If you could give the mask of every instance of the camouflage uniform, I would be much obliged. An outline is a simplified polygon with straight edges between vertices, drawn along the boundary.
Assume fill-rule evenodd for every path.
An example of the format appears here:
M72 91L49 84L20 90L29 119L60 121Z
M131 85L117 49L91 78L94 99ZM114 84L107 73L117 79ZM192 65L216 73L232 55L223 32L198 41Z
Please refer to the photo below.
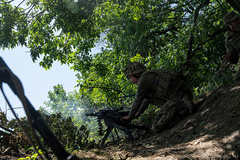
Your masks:
M185 107L189 109L190 115L192 112L192 102L193 96L191 91L185 81L180 78L179 74L173 71L165 69L157 69L149 71L144 71L147 69L142 66L135 67L138 65L144 65L137 62L133 62L126 67L124 71L126 78L132 73L141 75L138 78L138 86L136 95L129 114L130 117L134 117L137 113L142 114L148 106L150 104L156 105L161 108L158 112L154 120L152 127L153 131L158 133L164 130L173 122L176 115L181 109L175 107L180 101L184 101Z
M238 62L240 50L240 25L239 23L236 27L236 31L234 32L230 30L232 29L228 29L228 31L224 33L225 39L225 44L227 52L231 54L231 58L230 62L233 64L237 64ZM230 22L234 20L239 17L239 15L233 12L231 12L227 14L223 17L224 24L226 25ZM234 78L234 81L240 81L240 69L236 74Z

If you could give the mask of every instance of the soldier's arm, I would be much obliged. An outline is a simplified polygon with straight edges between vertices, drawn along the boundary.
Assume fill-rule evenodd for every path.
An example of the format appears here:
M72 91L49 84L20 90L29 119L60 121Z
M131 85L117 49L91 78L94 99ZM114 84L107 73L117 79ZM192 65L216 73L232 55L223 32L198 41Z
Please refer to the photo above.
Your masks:
M151 78L150 74L148 75L144 78L141 81L138 85L137 93L135 97L135 99L133 103L130 111L128 116L133 117L131 118L135 117L135 116L139 109L142 104L143 101L146 97L149 91L151 85L154 84L155 84L156 78L154 79Z
M148 106L149 104L149 100L148 99L144 99L139 110L138 111L137 115L139 115L140 116L143 112L144 114L144 112Z
M239 59L238 53L231 43L230 41L231 37L226 34L225 35L225 45L227 52L227 54L223 56L224 59L229 61L229 62L233 64L237 64L238 63L238 59Z
M137 95L136 93L135 99L133 103L130 111L128 116L133 117L135 117L135 115L138 111L140 107L141 106L144 99L147 94L148 88L147 83L146 86L144 88L140 88L140 90L138 87Z

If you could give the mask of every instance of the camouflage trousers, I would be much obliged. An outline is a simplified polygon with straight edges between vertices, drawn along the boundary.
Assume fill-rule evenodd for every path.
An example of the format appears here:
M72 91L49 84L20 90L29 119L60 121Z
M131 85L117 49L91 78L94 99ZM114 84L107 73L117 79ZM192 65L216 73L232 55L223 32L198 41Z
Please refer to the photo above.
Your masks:
M153 122L152 126L152 130L157 133L159 133L165 130L170 124L174 122L175 118L177 113L181 111L182 110L180 108L184 109L182 108L184 107L176 107L174 106L178 105L180 101L182 101L184 102L183 105L187 104L186 105L189 110L189 113L192 114L192 106L191 101L188 100L188 96L186 95L182 98L176 97L172 99L167 101L161 108L158 112ZM188 107L189 106L191 107Z

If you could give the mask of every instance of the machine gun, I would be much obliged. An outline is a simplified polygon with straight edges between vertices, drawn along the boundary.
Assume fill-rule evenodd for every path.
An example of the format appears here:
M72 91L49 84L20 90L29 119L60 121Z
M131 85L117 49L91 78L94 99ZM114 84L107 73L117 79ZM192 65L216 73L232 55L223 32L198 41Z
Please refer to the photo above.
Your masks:
M95 113L88 113L84 115L88 116L92 116L97 117L98 124L99 126L99 130L98 128L99 135L104 136L103 138L100 142L100 147L104 146L104 144L109 135L112 131L114 129L117 136L119 138L118 134L116 129L117 129L121 130L127 134L130 141L133 141L134 139L133 137L130 129L143 129L147 131L150 129L147 127L131 124L131 122L121 121L121 118L128 115L129 111L120 111L124 109L122 108L118 109L114 109L116 110L108 109L99 110L99 112ZM103 127L101 121L102 120L104 120L104 122L107 127L108 128L104 131L103 132ZM105 136L104 134L106 132ZM114 140L114 137L113 138Z

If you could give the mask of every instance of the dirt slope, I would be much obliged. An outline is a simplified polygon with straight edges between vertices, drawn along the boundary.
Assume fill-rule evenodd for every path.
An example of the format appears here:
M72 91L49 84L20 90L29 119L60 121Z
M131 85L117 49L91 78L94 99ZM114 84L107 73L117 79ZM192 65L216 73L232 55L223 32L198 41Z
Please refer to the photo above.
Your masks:
M153 135L132 144L121 144L108 146L100 150L96 149L92 149L88 151L80 151L77 153L80 157L92 159L125 159L129 160L136 159L140 160L149 159L156 160L160 159L167 160L175 159L180 160L216 160L221 159L225 160L232 159L240 159L240 83L235 83L230 85L222 87L206 95L201 99L195 102L195 105L198 109L196 113L187 117L171 128L162 133Z

